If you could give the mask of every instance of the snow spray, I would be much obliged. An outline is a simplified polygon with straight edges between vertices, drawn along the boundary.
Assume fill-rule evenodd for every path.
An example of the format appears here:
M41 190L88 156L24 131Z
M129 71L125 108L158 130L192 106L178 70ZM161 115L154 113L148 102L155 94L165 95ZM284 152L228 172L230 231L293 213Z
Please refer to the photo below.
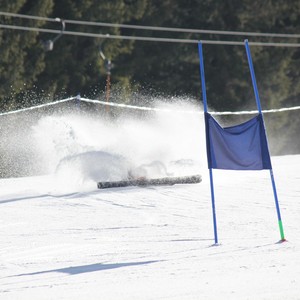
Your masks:
M110 120L94 114L69 114L50 115L40 118L36 124L31 127L31 140L35 147L36 154L33 163L39 165L39 171L44 174L54 174L63 185L81 186L93 184L98 181L123 180L127 178L128 174L135 177L149 177L181 176L201 173L202 166L206 166L205 153L205 137L203 119L200 106L176 99L178 100L170 104L157 101L154 111L146 117L124 115Z

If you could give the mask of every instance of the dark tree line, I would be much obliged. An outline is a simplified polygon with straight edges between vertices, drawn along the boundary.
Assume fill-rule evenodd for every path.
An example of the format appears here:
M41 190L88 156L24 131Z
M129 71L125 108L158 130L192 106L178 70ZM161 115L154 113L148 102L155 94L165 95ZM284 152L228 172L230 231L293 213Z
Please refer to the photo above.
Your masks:
M123 102L133 101L132 92L146 93L150 91L155 94L177 96L183 95L201 99L197 44L144 42L71 36L63 36L55 42L53 50L45 52L42 42L54 37L49 34L23 31L0 29L0 106L2 111L31 105L33 101L37 103L77 94L90 97L104 97L106 73L104 62L99 55L99 46L114 65L112 72L112 91L121 96ZM132 0L112 0L108 1L80 0L1 0L0 11L55 18L142 25L202 29L280 33L300 33L300 2L296 0L285 1L281 0L254 1L246 0L188 0L184 1ZM242 46L227 46L205 45L204 52L208 100L211 107L216 110L228 110L255 109L255 104L245 50ZM300 49L279 47L253 47L251 49L263 109L278 108L299 105L300 85ZM250 41L299 42L299 39L286 39L238 36L228 36L201 34L161 32L102 27L89 27L69 24L67 30L84 31L107 34L199 39L224 39L243 41L246 37ZM282 146L276 145L276 140L272 141L274 154L286 152L288 143L290 153L300 152L300 141L298 135L300 124L299 111L288 113L280 113L266 116L267 130L285 139ZM60 22L54 23L0 16L0 23L7 24L60 29Z

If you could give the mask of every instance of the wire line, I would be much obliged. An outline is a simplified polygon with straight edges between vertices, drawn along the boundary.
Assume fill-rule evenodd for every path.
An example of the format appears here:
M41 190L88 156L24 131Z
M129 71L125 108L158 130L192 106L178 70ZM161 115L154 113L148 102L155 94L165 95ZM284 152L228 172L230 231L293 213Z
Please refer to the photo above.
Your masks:
M62 103L76 99L78 99L75 97L71 97L64 99L48 103L43 104L30 107L26 108L20 109L13 111L4 112L0 113L0 116L8 115L13 114L19 113L23 112L37 109L49 106L51 106Z
M56 105L62 103L73 100L80 101L88 103L98 104L106 106L110 106L131 109L149 111L154 111L172 113L198 114L202 114L203 112L191 110L175 110L163 108L159 108L146 106L141 106L129 105L121 103L108 102L99 100L95 100L87 98L82 98L77 96L75 97L71 97L56 101L26 108L20 109L13 111L4 112L0 113L0 116L10 115L32 110L39 109L44 107ZM209 112L213 115L239 115L256 114L259 112L256 110L252 110L250 111L239 111L235 112L231 111L217 112ZM273 113L289 111L298 110L300 109L300 106L294 106L294 107L274 109L266 110L262 110L263 113Z
M122 24L99 22L87 21L71 20L65 19L64 21L65 23L82 25L95 26L109 27L124 28L136 29L140 30L163 31L171 32L192 33L210 34L219 35L228 35L243 36L262 37L285 38L300 38L300 34L271 33L252 32L236 31L215 30L183 28L167 27L152 26L134 25ZM20 14L14 13L4 12L0 12L0 15L12 17L24 18L29 19L39 20L51 22L57 22L57 18L40 17L38 16Z
M62 34L67 35L80 36L97 38L116 39L132 40L145 41L159 42L182 43L186 43L195 44L199 42L199 40L193 39L188 39L166 38L149 37L133 36L117 35L101 34L91 33L72 31L68 31L64 30ZM24 26L8 25L0 24L0 28L28 31L42 32L46 33L61 34L61 30L45 29L46 28L28 27ZM249 45L256 46L286 47L300 47L300 43L292 43L260 42L249 42ZM232 41L208 40L202 40L202 44L226 45L244 45L244 42Z

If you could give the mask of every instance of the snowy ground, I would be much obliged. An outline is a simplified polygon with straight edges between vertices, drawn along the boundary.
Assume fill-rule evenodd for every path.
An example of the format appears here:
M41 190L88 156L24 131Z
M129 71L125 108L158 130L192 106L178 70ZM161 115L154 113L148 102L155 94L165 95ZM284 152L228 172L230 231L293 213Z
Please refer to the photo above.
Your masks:
M97 190L94 182L95 170L89 173L88 182L82 183L79 175L74 174L75 169L81 168L80 174L84 177L95 158L106 161L113 165L122 158L95 151L85 134L85 143L90 145L87 154L76 154L60 160L58 170L55 174L36 177L0 179L0 299L39 299L101 299L110 300L176 299L180 300L207 299L300 299L300 236L299 171L300 155L273 157L272 161L287 243L278 243L280 237L269 171L248 172L214 171L216 204L220 246L214 246L208 171L205 167L205 160L200 170L203 180L200 184L153 187L132 187L104 190ZM124 161L121 172L109 172L106 165L102 174L116 178L128 167ZM178 143L179 153L170 153L173 160L190 151ZM175 141L168 134L168 140L159 139L156 146L168 142L167 147ZM49 119L39 125L44 132ZM75 175L75 186L66 180ZM176 168L167 165L169 171L176 174ZM166 137L163 126L157 125ZM156 147L149 152L153 153L160 148ZM183 135L187 138L187 132L183 129ZM125 130L123 125L120 139ZM140 153L144 153L146 148L142 148ZM69 136L74 138L73 130ZM49 151L50 144L45 142ZM185 164L192 162L185 160Z
M300 299L300 237L299 174L296 166L300 165L300 156L273 157L274 168L285 231L288 243L277 243L279 235L274 204L268 172L215 172L216 196L220 246L213 246L213 236L208 175L203 173L203 182L195 185L179 185L167 187L126 188L62 194L56 194L50 191L48 177L6 179L0 180L0 218L1 258L0 299L221 299Z

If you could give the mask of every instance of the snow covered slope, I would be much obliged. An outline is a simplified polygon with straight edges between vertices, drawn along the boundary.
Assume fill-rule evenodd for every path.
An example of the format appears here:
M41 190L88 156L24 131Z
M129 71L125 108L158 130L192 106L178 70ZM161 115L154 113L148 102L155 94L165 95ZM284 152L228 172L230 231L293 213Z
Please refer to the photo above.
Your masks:
M268 171L244 172L215 171L216 201L220 246L213 246L213 235L208 174L203 172L203 182L199 184L141 188L133 187L97 191L96 186L88 191L70 192L55 191L51 176L0 180L0 299L179 299L300 299L300 233L299 174L300 156L273 157L273 165L285 231L288 243L276 243L280 238L270 180Z
M157 113L140 118L121 118L112 123L104 119L82 115L50 115L42 117L29 130L20 128L15 133L7 153L11 153L16 158L13 170L27 166L48 175L5 179L0 179L0 300L59 300L76 299L130 300L171 299L175 300L216 299L300 299L300 187L300 155L276 157L272 159L284 229L288 242L278 243L280 237L269 171L214 171L214 176L218 229L220 246L214 245L209 179L206 163L203 121L199 114ZM129 172L135 176L159 177L201 174L203 180L200 184L151 187L132 187L103 190L97 190L96 182L102 180L118 180L126 178ZM200 112L199 108L185 106L177 110L191 109Z

